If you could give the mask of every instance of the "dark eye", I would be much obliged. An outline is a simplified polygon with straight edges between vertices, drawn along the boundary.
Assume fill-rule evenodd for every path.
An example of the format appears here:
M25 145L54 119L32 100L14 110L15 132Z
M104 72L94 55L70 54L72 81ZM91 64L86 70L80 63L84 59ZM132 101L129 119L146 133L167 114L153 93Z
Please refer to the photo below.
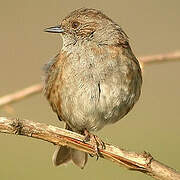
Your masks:
M75 22L72 22L72 26L75 30L80 24L78 21L73 21Z

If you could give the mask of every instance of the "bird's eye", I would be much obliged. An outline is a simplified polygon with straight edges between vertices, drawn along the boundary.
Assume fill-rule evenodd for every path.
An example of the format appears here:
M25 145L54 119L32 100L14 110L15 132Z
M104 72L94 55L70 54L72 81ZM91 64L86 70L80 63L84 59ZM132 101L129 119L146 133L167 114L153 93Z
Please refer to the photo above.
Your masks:
M75 29L81 24L77 21L73 21L72 23L72 27Z

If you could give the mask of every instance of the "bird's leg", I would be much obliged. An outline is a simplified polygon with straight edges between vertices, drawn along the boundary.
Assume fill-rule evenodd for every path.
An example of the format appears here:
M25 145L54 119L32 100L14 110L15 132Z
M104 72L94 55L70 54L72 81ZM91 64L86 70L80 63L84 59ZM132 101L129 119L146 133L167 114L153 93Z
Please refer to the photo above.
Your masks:
M84 132L85 138L84 137L84 142L86 142L91 141L94 145L95 152L97 157L97 161L98 159L101 155L99 148L100 149L105 149L105 143L97 136L91 133L87 130L85 128ZM91 154L90 156L92 156Z

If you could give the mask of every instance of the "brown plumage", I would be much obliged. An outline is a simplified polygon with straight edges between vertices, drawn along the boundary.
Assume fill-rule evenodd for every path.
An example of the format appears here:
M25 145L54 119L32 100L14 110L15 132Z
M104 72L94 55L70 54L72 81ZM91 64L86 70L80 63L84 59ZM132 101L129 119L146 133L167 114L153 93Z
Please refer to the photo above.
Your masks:
M114 123L119 120L130 111L139 98L141 90L142 79L140 66L130 47L127 36L119 25L118 25L100 11L93 9L79 9L74 11L61 22L59 26L48 28L45 30L48 32L61 33L63 40L63 47L58 55L51 60L46 66L46 71L44 91L47 98L54 112L56 112L60 120L65 121L67 129L83 134L86 131L95 131L99 130L108 124ZM66 163L71 160L77 165L82 168L84 167L87 161L87 154L70 148L61 146L57 148L56 152L54 153L53 160L54 164L58 165Z

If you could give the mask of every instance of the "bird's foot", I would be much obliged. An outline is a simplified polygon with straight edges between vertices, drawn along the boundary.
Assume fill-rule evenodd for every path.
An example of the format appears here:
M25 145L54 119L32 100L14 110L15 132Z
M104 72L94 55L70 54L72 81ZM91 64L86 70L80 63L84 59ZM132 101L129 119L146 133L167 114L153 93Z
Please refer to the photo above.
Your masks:
M100 156L101 156L100 149L105 149L105 143L97 136L93 134L86 130L84 130L84 136L85 134L84 142L88 142L91 141L94 145L94 147L97 159L97 161ZM91 155L90 155L90 156L94 157Z

